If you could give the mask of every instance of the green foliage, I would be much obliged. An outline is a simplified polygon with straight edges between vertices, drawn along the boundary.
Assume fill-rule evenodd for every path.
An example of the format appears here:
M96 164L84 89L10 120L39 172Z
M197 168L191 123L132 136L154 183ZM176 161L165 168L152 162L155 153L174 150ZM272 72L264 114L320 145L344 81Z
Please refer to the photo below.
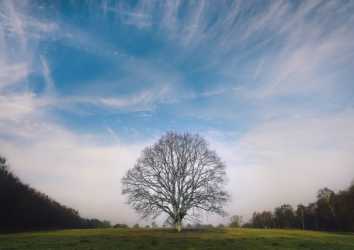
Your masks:
M288 250L302 249L341 250L350 250L354 249L354 236L350 234L338 234L309 231L287 230L242 229L242 228L235 229L227 228L222 229L186 230L180 234L173 230L161 229L150 230L140 229L112 229L96 229L70 230L43 232L0 235L0 250L10 249L15 250L43 250L47 249L56 250L68 250L72 249L81 250L95 249L96 250L109 250L118 249L131 250L135 249L158 250L175 250L179 249L196 250L240 249L255 250L287 249Z

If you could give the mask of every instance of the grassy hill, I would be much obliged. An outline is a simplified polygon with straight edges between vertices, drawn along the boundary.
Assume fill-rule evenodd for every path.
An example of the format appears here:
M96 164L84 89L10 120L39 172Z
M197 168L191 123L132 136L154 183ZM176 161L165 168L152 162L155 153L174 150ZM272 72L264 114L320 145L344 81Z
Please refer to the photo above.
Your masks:
M30 250L59 249L63 250L67 249L88 250L102 249L106 250L113 249L121 249L125 250L136 249L184 249L188 250L207 249L255 249L259 250L264 249L334 249L339 250L343 249L354 250L354 235L307 231L289 230L235 229L229 229L224 229L183 231L181 234L171 230L151 229L93 229L71 230L53 231L0 235L0 250L8 250L25 249Z

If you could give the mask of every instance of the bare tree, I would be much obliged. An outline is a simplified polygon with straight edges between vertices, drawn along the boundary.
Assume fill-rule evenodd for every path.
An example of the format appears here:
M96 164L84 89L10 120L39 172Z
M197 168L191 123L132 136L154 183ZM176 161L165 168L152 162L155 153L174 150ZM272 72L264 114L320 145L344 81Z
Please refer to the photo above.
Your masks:
M178 134L173 132L169 132L163 136L157 143L144 149L141 156L134 167L127 172L126 176L122 179L123 189L123 194L128 194L128 202L137 212L141 213L143 217L151 216L155 218L163 213L166 213L179 232L182 228L182 221L187 217L194 217L199 214L191 213L192 209L198 211L202 210L207 212L225 215L223 207L229 196L224 190L225 172L225 166L215 152L208 149L206 141L198 135L184 134Z
M237 228L241 227L243 220L242 216L238 215L233 215L235 216L232 216L230 220L231 220L230 224L229 225L230 227L234 227Z

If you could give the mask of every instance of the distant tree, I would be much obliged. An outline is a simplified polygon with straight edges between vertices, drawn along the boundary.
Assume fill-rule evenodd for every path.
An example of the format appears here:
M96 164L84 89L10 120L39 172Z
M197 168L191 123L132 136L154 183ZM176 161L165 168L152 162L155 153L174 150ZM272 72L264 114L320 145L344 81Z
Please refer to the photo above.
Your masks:
M346 190L341 191L335 196L335 200L334 204L336 213L337 222L337 226L338 224L337 230L342 231L350 231L354 232L354 185L352 185Z
M165 222L164 220L163 227L164 228L171 228L173 226L175 225L171 225L171 222L170 224L168 220L166 220Z
M102 223L103 227L107 228L112 227L111 222L107 220L103 220ZM124 224L126 227L128 226Z
M123 194L128 194L128 203L138 212L144 217L152 216L154 219L162 213L166 213L170 218L178 231L181 231L183 219L187 216L194 216L189 212L192 208L222 215L226 215L222 207L228 199L228 195L224 190L225 170L225 166L215 152L210 150L205 140L198 135L184 134L179 134L170 132L165 135L155 144L144 149L134 168L130 169L122 180L123 188Z
M313 202L315 203L311 203L306 207L305 211L306 229L319 230L319 221L318 212L317 203Z
M128 228L128 225L126 224L116 224L115 223L114 228Z
M295 212L297 220L297 227L302 229L305 230L305 215L306 207L304 205L300 204L301 205L298 205L296 210Z
M331 190L327 188L323 188L318 191L317 199L318 197L318 202L322 202L321 201L327 206L331 213L333 217L335 216L334 205L334 201L335 195L334 191Z
M196 229L211 229L215 227L211 224L203 224L197 223L192 226L192 227Z
M134 224L133 228L136 229L140 228L140 225L138 224Z
M156 222L154 220L151 224L151 227L154 228L158 228L158 226Z
M244 228L254 228L255 227L251 221L249 221L245 223L241 226Z
M107 228L112 227L110 222L108 221L102 221L98 219L83 219L82 226L84 228Z
M0 169L1 173L6 174L4 173L8 173L8 167L6 163L6 158L5 158L1 156L0 157Z
M216 227L220 228L224 228L225 227L224 224L220 224L222 223L218 224L218 226Z
M285 204L281 206L276 208L274 214L275 224L276 222L277 227L282 228L290 228L294 227L296 223L294 211L291 205L287 204Z
M252 227L261 228L273 228L275 223L274 222L274 217L270 211L264 211L260 213L254 212L256 213L253 213L251 221Z
M325 230L335 230L336 228L336 223L335 202L335 193L331 190L327 188L323 188L318 191L317 200L317 213L319 220L319 225L320 229Z
M317 200L311 203L306 206L301 204L297 206L295 212L292 207L286 204L276 208L273 213L265 211L260 213L258 212L253 213L252 219L247 223L242 226L246 227L265 228L265 227L284 228L300 228L308 230L344 231L349 231L354 232L354 185L350 185L347 189L340 191L336 193L328 188L319 189L317 196Z
M200 223L196 223L192 226L194 227L192 228L199 229L203 228L203 225Z
M232 227L236 228L241 227L242 221L242 216L236 215L235 215L231 217L231 221L229 225L231 227Z

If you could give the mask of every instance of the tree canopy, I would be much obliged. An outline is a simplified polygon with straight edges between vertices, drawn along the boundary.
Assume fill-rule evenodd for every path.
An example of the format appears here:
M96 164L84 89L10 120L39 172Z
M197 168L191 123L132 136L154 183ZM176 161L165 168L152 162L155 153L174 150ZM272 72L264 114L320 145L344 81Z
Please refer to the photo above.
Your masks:
M224 191L225 175L225 165L214 151L210 150L205 140L198 135L187 134L178 134L173 132L169 132L161 137L156 144L146 147L134 167L130 169L122 180L123 188L123 194L128 194L128 203L138 212L144 217L151 216L155 218L164 212L180 232L183 220L187 217L198 217L198 211L204 211L224 215L223 205L227 202L229 195ZM193 208L197 213L191 213Z

